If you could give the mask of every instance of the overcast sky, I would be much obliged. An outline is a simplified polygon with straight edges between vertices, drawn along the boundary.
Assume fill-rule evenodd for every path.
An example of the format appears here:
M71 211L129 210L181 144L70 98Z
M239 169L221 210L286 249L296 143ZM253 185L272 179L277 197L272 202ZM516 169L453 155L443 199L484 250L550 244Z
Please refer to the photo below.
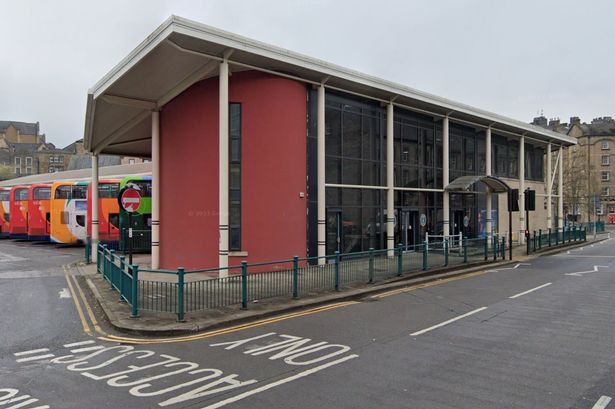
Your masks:
M39 121L50 142L62 147L82 137L87 90L170 15L174 14L390 80L441 96L528 122L542 110L547 117L560 117L564 123L572 116L579 116L586 122L597 116L615 116L615 1L527 0L390 0L323 1L319 0L219 1L166 1L160 0L132 1L54 1L0 0L0 120Z

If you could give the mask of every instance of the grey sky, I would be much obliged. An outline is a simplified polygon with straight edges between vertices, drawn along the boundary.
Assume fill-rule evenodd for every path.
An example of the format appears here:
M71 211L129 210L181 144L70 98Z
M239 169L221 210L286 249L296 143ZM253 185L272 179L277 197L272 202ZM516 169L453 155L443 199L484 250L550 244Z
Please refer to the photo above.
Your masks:
M597 116L615 116L615 46L615 1L480 0L336 1L309 0L227 1L54 1L0 0L0 119L4 120L39 121L50 142L62 147L82 137L87 90L171 14L175 14L442 96L528 122L542 109L547 117L559 116L566 123L570 116L578 115L586 122Z

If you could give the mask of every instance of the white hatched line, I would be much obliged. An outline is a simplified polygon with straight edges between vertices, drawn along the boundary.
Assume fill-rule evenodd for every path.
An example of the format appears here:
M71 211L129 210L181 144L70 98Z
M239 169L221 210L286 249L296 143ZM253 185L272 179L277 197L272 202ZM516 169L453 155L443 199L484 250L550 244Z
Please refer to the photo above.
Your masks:
M435 325L431 327L415 332L410 334L410 336L418 336L430 331L444 326L461 319L477 313L486 309L488 307L483 307L479 308L464 314L456 317Z
M552 284L553 283L549 282L539 286L523 292L517 294L509 297L510 299L514 299L522 296L537 290L543 288Z
M42 352L47 352L50 350L46 348L40 348L42 349L38 349L20 352L14 353L14 356L21 356L34 354Z
M610 403L611 399L611 397L603 395L599 399L592 408L593 409L604 409Z
M71 350L72 353L76 353L92 351L100 350L106 348L103 346L98 345L100 346L95 346L82 348Z
M39 355L25 358L17 359L16 362L21 363L21 362L25 362L37 360L43 360L41 359L51 358L55 356L54 354L47 354L43 355Z
M88 340L86 341L78 342L66 344L64 346L65 348L69 348L79 346L91 344L95 343L97 341L92 340Z

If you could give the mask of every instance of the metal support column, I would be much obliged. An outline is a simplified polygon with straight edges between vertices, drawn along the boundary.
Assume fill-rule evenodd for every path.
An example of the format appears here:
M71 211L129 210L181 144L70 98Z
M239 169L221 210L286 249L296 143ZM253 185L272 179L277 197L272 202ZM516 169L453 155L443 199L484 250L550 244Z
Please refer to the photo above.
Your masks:
M151 125L152 142L151 140L152 180L151 205L152 214L151 259L151 265L153 269L159 269L159 254L160 238L159 234L160 220L160 216L159 212L160 208L160 144L159 121L159 111L152 111Z
M492 194L489 188L487 186L486 199L486 213L485 217L486 227L486 231L485 233L488 239L488 243L492 242L491 241L492 233ZM492 171L491 154L492 150L491 143L492 138L491 131L491 126L486 129L485 159L486 157L486 175L491 177Z
M99 158L97 154L93 154L91 163L92 165L91 196L92 202L92 219L91 221L92 225L90 249L91 253L91 259L92 263L97 264L98 256L98 252L97 250L99 242L99 191L98 187L99 179Z
M326 264L326 203L325 198L326 194L325 187L325 88L323 83L318 87L317 98L317 194L318 198L317 209L317 235L318 257L318 264Z
M552 173L552 150L551 143L548 143L547 148L547 173L546 177L547 197L547 229L552 229L552 187L551 183Z
M387 125L386 142L387 162L386 162L387 196L387 214L386 218L387 224L387 255L393 258L395 245L394 240L394 158L394 108L392 103L389 103L387 107L387 112L386 127Z
M444 116L442 123L442 139L443 143L442 147L443 151L443 181L442 185L444 189L449 183L449 120L448 116ZM443 235L450 235L450 216L449 193L445 191L443 193Z
M564 153L563 148L564 147L560 146L559 151L559 157L558 168L559 166L558 175L558 228L563 230L564 225L563 202L564 198L563 185L563 167Z
M524 198L525 184L525 137L522 135L519 144L519 233L518 242L521 246L525 241L525 202Z
M219 277L224 277L228 276L228 268L229 242L229 114L228 107L229 103L228 90L228 61L225 59L220 62L219 71L219 269Z

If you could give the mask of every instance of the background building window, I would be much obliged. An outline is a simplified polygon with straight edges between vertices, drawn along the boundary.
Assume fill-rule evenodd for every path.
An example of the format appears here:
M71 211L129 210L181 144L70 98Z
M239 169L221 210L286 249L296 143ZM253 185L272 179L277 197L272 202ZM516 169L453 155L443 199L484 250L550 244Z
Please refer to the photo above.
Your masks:
M21 164L21 157L15 157L15 166L19 166L20 168Z
M32 164L32 157L26 157L26 166L31 166Z
M128 162L130 164L135 164L135 159L129 159Z
M610 172L608 171L602 171L601 174L601 180L604 181L609 181L610 179Z
M602 155L601 160L602 158L602 165L606 166L610 164L610 156L608 155Z
M608 196L610 195L610 191L609 187L603 187L602 190L602 196Z
M230 103L229 108L229 200L229 250L233 251L237 251L241 250L241 181L242 177L241 166L241 133L242 127L241 104L237 103Z
M602 144L602 149L604 150L608 150L609 148L609 142L607 141L603 141Z

